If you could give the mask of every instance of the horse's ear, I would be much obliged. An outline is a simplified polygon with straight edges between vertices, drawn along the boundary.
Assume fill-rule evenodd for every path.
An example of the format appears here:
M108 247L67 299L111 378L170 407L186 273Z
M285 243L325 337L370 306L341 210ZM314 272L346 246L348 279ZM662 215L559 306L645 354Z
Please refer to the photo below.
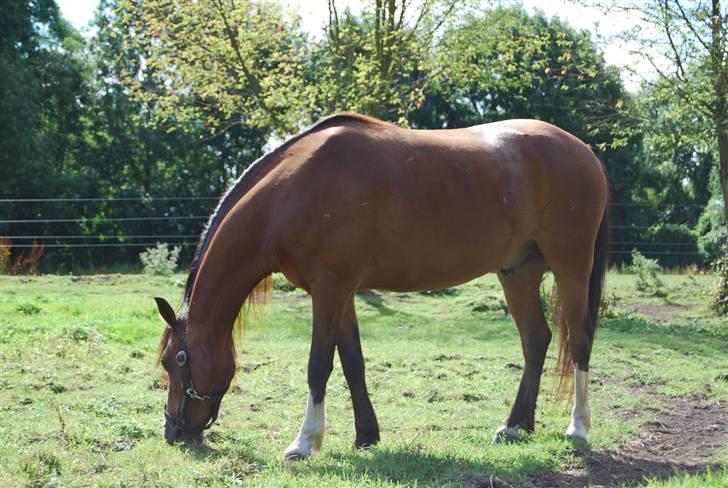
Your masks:
M174 311L170 304L163 298L159 297L155 297L154 299L157 305L159 313L161 317L172 329L176 329L177 325L177 319Z

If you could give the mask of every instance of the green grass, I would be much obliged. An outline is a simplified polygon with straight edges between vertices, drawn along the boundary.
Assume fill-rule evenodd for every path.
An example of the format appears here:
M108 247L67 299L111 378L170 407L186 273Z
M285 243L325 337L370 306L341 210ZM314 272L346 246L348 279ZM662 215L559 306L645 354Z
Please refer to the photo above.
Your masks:
M338 363L328 385L327 432L321 453L299 464L283 461L282 452L297 433L307 400L306 363L310 338L310 300L300 291L275 291L264 319L249 329L239 349L239 370L232 389L223 401L220 420L208 434L208 449L194 450L168 445L162 440L162 408L167 391L159 369L153 363L161 327L152 297L160 294L174 303L181 295L182 276L157 278L135 275L89 276L0 277L0 414L0 485L173 485L177 486L238 484L308 486L335 485L458 485L492 475L509 482L523 482L533 473L562 469L579 451L561 435L568 424L570 405L552 400L554 351L548 357L537 417L537 432L525 442L506 446L490 446L493 432L507 415L517 389L522 361L517 330L503 308L502 294L494 275L445 292L429 294L372 293L357 298L369 388L382 430L382 443L369 451L353 450L353 415L346 385ZM712 276L666 275L667 297L642 296L634 290L632 275L610 275L608 292L616 295L617 315L601 322L591 362L592 449L615 447L653 415L665 396L704 392L709 398L728 399L728 383L718 377L728 371L728 319L711 316L706 306ZM668 302L680 305L664 320L652 322L624 309ZM697 477L677 477L660 486L698 486L706 479L728 485L726 470ZM725 465L725 451L717 460Z

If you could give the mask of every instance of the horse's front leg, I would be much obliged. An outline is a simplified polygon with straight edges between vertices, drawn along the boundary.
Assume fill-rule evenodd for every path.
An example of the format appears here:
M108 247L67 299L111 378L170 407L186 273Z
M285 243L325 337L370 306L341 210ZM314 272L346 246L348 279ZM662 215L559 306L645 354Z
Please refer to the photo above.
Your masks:
M325 429L325 394L327 381L333 368L333 356L339 330L345 311L347 301L354 293L342 293L340 287L318 285L312 288L313 308L313 333L308 365L308 379L309 393L305 416L297 438L291 443L285 451L285 457L290 460L306 458L321 448Z
M348 302L337 340L337 347L342 368L350 390L355 419L356 438L354 444L356 448L365 448L375 445L380 440L378 422L368 394L365 378L365 365L360 340L358 323L355 310L353 296Z

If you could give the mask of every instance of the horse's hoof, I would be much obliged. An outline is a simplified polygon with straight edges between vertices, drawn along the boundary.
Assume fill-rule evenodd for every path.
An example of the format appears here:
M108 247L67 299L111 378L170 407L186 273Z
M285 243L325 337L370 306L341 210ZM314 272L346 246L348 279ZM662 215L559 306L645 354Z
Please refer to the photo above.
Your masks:
M492 442L493 445L502 444L513 443L519 441L521 438L521 428L517 426L515 427L510 427L503 425L497 429L494 438Z
M310 448L308 449L302 446L295 444L293 444L286 449L284 453L285 459L288 461L298 461L303 460L311 456L312 452Z
M565 434L566 438L571 441L575 441L585 443L587 442L587 433L584 428L580 428L572 424L570 425Z
M378 433L372 435L362 435L360 438L358 435L354 443L354 447L358 449L367 449L374 446L379 442L380 438Z

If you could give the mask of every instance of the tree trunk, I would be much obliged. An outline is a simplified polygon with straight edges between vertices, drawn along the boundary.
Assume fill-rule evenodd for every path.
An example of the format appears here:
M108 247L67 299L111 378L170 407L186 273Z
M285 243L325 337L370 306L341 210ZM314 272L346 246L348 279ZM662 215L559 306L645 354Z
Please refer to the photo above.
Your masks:
M716 95L714 118L718 141L720 183L723 196L725 224L728 228L728 101L728 59L723 59L726 55L725 22L721 11L720 0L711 0L711 33L710 62L713 73L715 97Z
M726 226L728 226L728 134L725 130L718 133L718 146L720 170L720 182L722 190L724 206L724 214Z

